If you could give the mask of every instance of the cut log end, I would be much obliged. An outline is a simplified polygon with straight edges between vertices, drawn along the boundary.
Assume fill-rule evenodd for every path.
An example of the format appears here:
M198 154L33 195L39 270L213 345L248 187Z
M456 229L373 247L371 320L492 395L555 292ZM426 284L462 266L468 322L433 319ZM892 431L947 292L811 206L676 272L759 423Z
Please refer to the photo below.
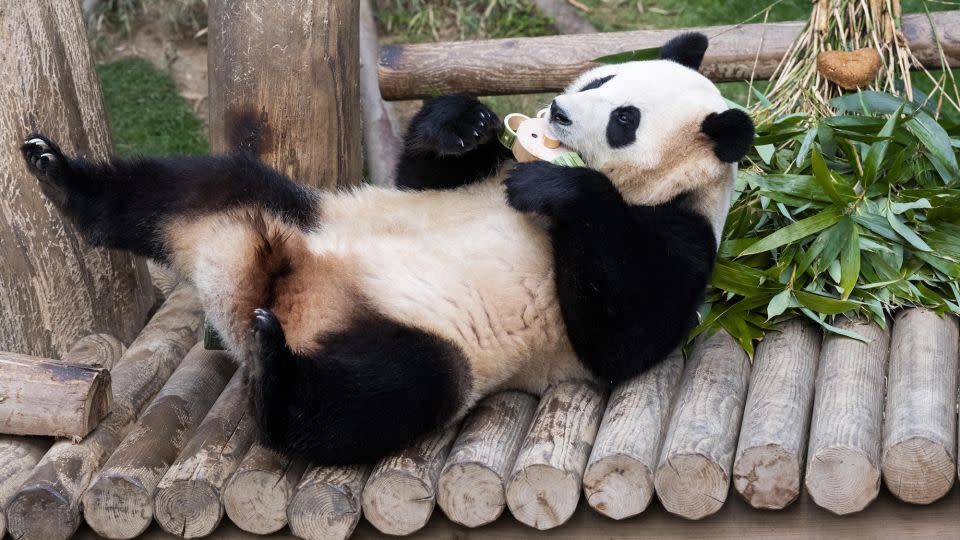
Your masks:
M402 471L384 471L371 478L364 490L362 499L364 517L375 527L382 532L393 535L404 535L411 534L422 528L428 521L435 505L434 490L420 478L412 476Z
M720 464L702 455L692 454L670 456L659 468L655 477L655 485L658 496L663 505L669 512L691 520L698 520L713 514L721 509L726 499L729 486L729 479Z
M583 479L584 489L588 504L598 512L610 518L620 520L642 513L648 506L654 493L653 473L648 467L633 457L622 454L616 454L589 464Z
M220 523L223 513L218 490L208 482L196 481L174 481L169 485L157 490L155 501L155 520L167 532L185 538L197 538L206 536L212 533Z
M67 499L50 486L29 486L21 489L10 502L6 510L8 521L8 531L11 537L20 540L69 540L80 526L80 517Z
M855 449L840 447L828 447L810 457L806 474L805 483L808 492L816 504L838 515L844 515L860 511L867 507L878 495L880 482L880 471L863 452Z
M313 484L299 489L293 497L287 510L289 526L294 535L305 540L345 540L351 536L360 518L361 509L355 496L328 484Z
M882 462L882 470L884 481L888 489L900 500L915 504L929 504L945 496L953 486L955 474L955 465L949 451L940 444L925 438L915 437L893 445L885 452Z
M288 487L281 477L280 482L272 470L251 470L239 470L231 480L224 497L224 507L232 522L245 531L263 535L278 531L286 525L286 508L289 496Z
M138 536L148 528L152 520L152 496L139 483L129 478L115 477L101 477L86 490L82 498L85 522L101 536L113 539L129 539Z
M497 473L482 464L466 462L453 464L444 469L438 483L438 502L445 514L451 521L469 527L478 527L495 521L502 513L506 505L506 497L502 483Z
M576 474L543 464L532 464L515 473L507 485L506 495L507 503L514 517L522 523L540 530L547 530L563 524L573 515L579 499L580 483Z
M797 454L786 451L782 446L775 444L761 446L745 449L733 465L733 481L736 489L753 508L779 510L790 504L800 495L800 465Z

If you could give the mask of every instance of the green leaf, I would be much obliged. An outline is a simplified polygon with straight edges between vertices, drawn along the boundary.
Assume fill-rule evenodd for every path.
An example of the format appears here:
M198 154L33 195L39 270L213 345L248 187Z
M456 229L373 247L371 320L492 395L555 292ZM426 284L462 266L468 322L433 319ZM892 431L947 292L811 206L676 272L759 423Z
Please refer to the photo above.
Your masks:
M811 163L815 178L828 196L835 202L841 204L845 204L852 197L852 193L845 198L840 192L832 174L819 150L815 146L811 152Z
M761 145L755 147L756 151L764 162L769 165L773 157L775 150L775 146L772 144L767 144Z
M825 203L829 203L833 200L827 195L812 175L776 174L762 175L750 173L745 173L749 182L754 186L759 187L764 195L774 200L788 204L798 201L808 202L813 201Z
M862 181L865 187L871 185L876 179L881 164L884 160L890 142L888 139L873 143L868 152L863 164L863 174ZM901 105L890 117L878 134L880 137L891 137L899 121L905 105Z
M834 315L857 309L858 303L848 300L844 300L820 294L813 293L805 291L794 291L794 295L800 304L805 307L814 311L827 315Z
M768 251L817 233L838 222L842 216L841 210L836 207L829 207L815 215L790 224L759 240L742 252L740 256L750 255Z
M855 332L850 331L837 327L826 322L809 309L801 309L801 312L820 325L829 332L832 333L860 341L864 343L869 343L868 339Z
M888 210L885 213L891 226L898 234L915 248L921 251L927 252L932 251L928 244L922 239L911 229L892 211Z
M843 250L840 255L841 279L839 284L843 292L842 299L847 300L852 292L856 284L860 274L860 242L859 227L853 224L851 228L851 233Z
M637 61L654 60L660 57L660 47L654 47L618 53L604 56L594 59L593 62L603 64L620 64L633 61Z
M792 298L792 292L790 289L786 289L772 298L767 306L767 318L771 319L784 313L789 306Z
M893 213L899 215L909 210L918 209L929 209L933 208L928 199L924 198L920 198L908 203L891 203L890 208Z

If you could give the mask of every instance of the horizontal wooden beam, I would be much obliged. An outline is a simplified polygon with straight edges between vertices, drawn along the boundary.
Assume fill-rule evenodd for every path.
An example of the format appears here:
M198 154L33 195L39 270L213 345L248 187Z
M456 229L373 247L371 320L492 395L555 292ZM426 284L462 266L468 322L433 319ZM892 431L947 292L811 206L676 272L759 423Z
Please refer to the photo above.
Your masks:
M109 411L112 399L110 372L105 367L80 364L72 364L0 351L0 433L23 435L40 435L66 437L82 437L87 435Z
M672 37L684 31L702 31L712 40L701 71L716 82L748 80L753 72L755 80L769 78L794 40L803 28L804 21L665 30L644 30L625 32L403 45L387 45L381 48L378 67L381 93L388 100L416 99L441 94L467 92L477 95L519 94L560 91L582 72L593 66L592 59L609 54L659 46ZM910 14L903 17L903 31L914 53L924 66L931 68L940 67L940 60L930 23L925 14ZM948 62L952 67L960 67L960 11L934 12L932 19Z

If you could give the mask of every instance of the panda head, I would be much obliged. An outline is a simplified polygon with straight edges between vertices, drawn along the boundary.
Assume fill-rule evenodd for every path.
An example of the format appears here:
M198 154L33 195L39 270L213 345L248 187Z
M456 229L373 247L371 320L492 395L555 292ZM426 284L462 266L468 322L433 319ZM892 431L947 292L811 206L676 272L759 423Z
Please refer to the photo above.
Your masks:
M567 146L579 152L588 166L606 173L629 202L636 204L658 204L684 193L692 195L694 202L713 221L718 237L726 213L738 161L746 154L753 140L754 130L750 118L739 109L730 109L714 84L698 72L707 46L707 39L702 33L688 33L672 39L660 49L661 59L598 67L583 74L551 103L549 123L553 135Z

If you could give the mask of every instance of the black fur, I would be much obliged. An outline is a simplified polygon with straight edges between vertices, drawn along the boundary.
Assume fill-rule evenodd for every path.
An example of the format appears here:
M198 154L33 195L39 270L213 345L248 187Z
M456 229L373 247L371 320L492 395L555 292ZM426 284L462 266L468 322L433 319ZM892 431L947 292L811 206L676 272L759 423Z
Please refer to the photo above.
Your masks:
M264 444L288 455L301 457L318 464L344 464L372 462L391 452L404 448L416 438L437 429L453 418L472 388L466 361L456 346L435 336L377 315L359 317L348 330L320 339L317 353L298 355L288 349L279 321L269 310L260 309L255 312L254 329L259 350L257 367L253 374L253 406Z
M513 156L497 139L501 124L496 114L474 97L463 95L454 95L429 99L413 118L404 140L404 148L397 168L396 183L398 187L412 189L449 189L476 182L494 174L505 160Z
M509 204L520 211L537 213L549 217L559 300L569 337L580 359L603 381L613 384L641 373L663 359L682 342L696 320L696 310L702 301L715 256L716 244L712 227L704 217L689 207L684 196L658 206L628 205L607 177L600 172L584 168L568 168L541 162L516 165L506 181Z
M589 90L598 88L602 86L606 83L610 81L615 75L609 75L604 77L598 78L591 81L578 90L578 92L583 92Z
M739 162L748 152L753 142L754 136L754 127L751 119L746 113L738 109L729 109L721 113L710 113L703 121L700 129L714 141L714 153L722 161L730 163Z
M697 32L689 32L678 35L660 47L660 58L673 61L690 68L694 70L699 70L708 45L708 39L704 34Z
M629 145L636 141L636 135L641 118L641 113L635 106L624 106L618 108L611 112L606 131L606 136L608 144L613 148L621 148Z
M289 223L305 228L313 223L316 204L315 195L259 161L247 152L223 156L199 156L152 159L114 160L106 164L66 157L54 142L35 133L27 138L21 149L30 170L40 181L42 190L78 228L92 245L129 250L139 255L165 260L167 256L157 237L160 221L176 216L215 212L242 206L257 206L274 211ZM30 143L38 138L41 143Z

